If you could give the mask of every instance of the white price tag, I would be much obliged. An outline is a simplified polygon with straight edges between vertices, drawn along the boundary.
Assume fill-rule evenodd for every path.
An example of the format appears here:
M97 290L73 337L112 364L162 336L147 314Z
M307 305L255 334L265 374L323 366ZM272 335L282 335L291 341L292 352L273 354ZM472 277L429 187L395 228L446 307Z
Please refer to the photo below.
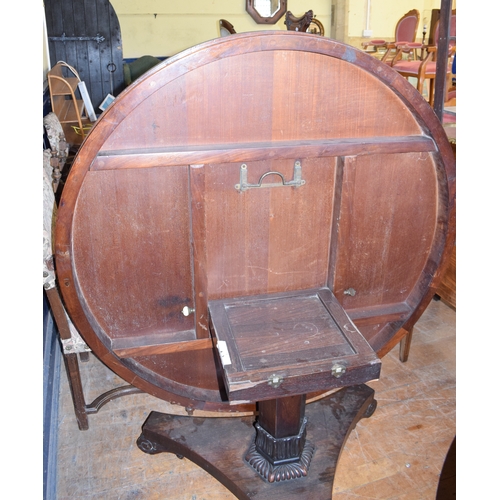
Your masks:
M229 353L227 346L226 341L217 341L217 346L221 360L223 366L230 365L231 365L231 361Z

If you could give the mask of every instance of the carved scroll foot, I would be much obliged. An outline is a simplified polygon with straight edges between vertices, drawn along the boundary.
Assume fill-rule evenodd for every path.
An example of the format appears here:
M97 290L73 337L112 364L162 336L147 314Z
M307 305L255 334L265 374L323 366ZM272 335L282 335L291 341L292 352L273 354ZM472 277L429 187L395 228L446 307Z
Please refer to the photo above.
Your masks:
M151 455L160 453L168 451L167 448L156 442L148 439L142 434L141 434L136 442L139 449L144 452ZM178 456L182 459L183 457Z
M306 441L302 453L296 462L274 465L269 461L256 449L256 444L252 444L245 457L245 460L262 478L270 483L300 478L307 476L308 471L314 451L314 446L308 441Z
M306 427L307 419L304 418L298 435L281 438L276 438L269 433L257 422L255 424L257 435L255 441L250 447L244 459L262 478L270 483L294 479L307 476L308 471L314 450L314 446L308 441L306 441Z

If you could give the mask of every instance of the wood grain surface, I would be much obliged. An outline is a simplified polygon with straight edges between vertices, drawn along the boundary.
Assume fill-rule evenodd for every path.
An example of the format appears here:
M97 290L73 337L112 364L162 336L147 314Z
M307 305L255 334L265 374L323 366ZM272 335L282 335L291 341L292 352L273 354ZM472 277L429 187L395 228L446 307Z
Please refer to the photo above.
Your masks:
M163 62L128 87L101 116L78 153L62 194L56 229L56 268L65 304L77 328L96 355L119 376L156 397L193 408L226 411L228 405L214 348L210 346L208 328L208 301L217 299L290 291L327 286L380 357L386 354L423 313L440 281L454 242L455 206L455 161L447 137L430 107L407 81L376 59L334 40L302 33L255 32L239 34L196 46ZM266 181L293 180L295 162L300 162L303 185L237 190L243 162L251 184L267 173ZM230 409L243 412L250 407L243 404Z

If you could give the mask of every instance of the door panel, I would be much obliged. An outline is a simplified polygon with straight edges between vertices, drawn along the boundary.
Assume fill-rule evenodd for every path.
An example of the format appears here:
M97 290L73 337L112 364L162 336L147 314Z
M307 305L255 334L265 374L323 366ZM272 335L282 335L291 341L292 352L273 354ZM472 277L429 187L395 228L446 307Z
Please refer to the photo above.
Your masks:
M306 158L301 160L302 178L306 183L300 187L280 186L283 180L276 174L267 175L262 181L263 185L274 184L274 187L251 188L241 192L234 187L239 182L241 163L211 165L206 169L206 198L208 293L210 300L228 297L306 289L325 285L327 278L333 203L334 182L336 160L328 158ZM288 159L247 163L248 183L256 185L262 175L269 171L280 172L287 183L294 177L294 161Z
M66 62L77 70L81 79L85 83L96 112L100 112L98 107L109 92L116 96L124 89L122 41L119 22L113 7L108 0L44 0L51 67L61 60Z
M185 316L181 313L184 306L193 307L193 286L190 241L190 212L188 196L188 168L179 166L170 168L134 169L89 173L79 198L75 219L78 229L74 234L75 254L75 270L81 287L81 292L90 312L105 335L112 339L146 336L166 336L195 329L193 315ZM106 311L100 306L107 303Z

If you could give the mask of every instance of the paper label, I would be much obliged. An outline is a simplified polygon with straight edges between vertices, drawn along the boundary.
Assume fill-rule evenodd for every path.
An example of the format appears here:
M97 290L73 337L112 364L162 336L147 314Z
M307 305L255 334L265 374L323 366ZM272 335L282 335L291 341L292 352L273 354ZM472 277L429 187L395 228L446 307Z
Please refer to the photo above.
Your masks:
M230 365L231 365L231 361L229 353L227 346L226 341L217 341L217 346L221 360L223 366Z

